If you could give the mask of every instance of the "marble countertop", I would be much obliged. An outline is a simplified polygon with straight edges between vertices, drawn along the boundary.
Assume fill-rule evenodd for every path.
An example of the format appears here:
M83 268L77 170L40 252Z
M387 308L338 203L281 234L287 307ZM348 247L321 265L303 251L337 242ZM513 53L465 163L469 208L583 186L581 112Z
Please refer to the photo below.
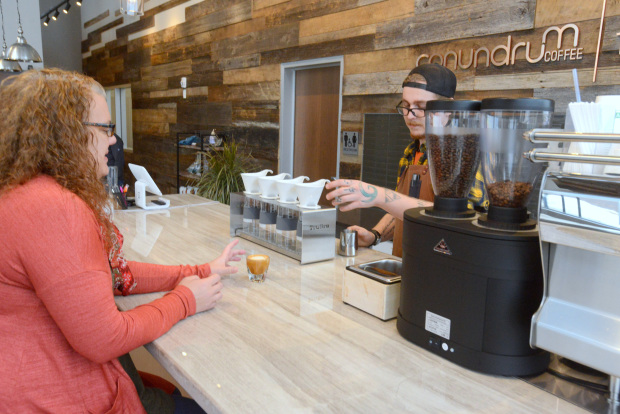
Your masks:
M240 238L239 246L251 253L270 254L271 262L266 280L263 284L249 282L243 259L237 274L223 277L224 297L213 310L195 315L177 324L167 333L145 347L208 413L402 413L582 413L586 411L518 379L484 375L457 366L407 341L398 334L395 319L385 322L341 301L343 271L346 266L390 256L363 247L355 258L347 258L336 255L335 259L301 266L297 261ZM171 209L151 211L115 211L115 221L125 236L125 253L128 259L163 264L191 264L207 262L217 256L229 241L229 207L192 195L167 196L173 200ZM117 303L123 311L162 296L156 293L117 298Z

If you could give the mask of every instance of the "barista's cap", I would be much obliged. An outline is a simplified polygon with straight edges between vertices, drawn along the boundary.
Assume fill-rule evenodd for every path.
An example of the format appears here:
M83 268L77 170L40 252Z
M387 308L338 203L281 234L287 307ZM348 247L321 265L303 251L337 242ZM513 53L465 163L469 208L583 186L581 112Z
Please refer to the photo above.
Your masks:
M449 69L444 66L434 63L429 64L424 64L412 69L402 85L404 87L412 87L426 90L447 98L453 98L456 90L456 86L457 82L455 74ZM416 82L408 81L409 77L414 74L419 74L426 80L426 84Z

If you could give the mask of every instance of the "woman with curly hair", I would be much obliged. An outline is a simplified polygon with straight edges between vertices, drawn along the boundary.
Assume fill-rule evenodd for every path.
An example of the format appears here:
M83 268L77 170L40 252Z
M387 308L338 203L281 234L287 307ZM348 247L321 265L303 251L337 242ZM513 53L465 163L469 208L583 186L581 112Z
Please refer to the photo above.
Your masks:
M9 103L0 107L0 306L0 412L117 413L145 413L145 396L139 393L130 376L133 372L121 363L128 352L161 336L179 321L195 313L211 309L222 296L220 275L237 272L227 261L239 261L243 251L233 249L236 242L230 243L215 261L197 266L165 266L126 261L122 253L122 236L106 212L108 197L101 179L108 174L106 152L115 139L103 88L92 79L80 74L51 69L31 70L4 81L0 87L0 100ZM113 294L147 293L155 291L170 291L160 299L126 312L118 311ZM157 412L173 412L174 402L159 402Z

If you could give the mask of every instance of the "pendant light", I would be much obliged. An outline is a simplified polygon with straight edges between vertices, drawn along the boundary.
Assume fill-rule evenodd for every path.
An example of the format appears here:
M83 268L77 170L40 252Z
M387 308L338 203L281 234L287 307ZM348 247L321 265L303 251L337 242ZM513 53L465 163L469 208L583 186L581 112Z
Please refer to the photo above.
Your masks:
M40 56L36 50L26 42L26 40L23 35L23 30L21 24L21 20L19 10L19 0L16 0L17 5L18 17L18 32L17 41L10 47L6 56L7 60L30 62L43 62Z
M2 52L0 56L0 71L15 72L21 72L22 70L18 62L6 60L6 51L7 47L5 39L4 24L2 6L1 0L0 1L0 14L2 22L2 27L3 41Z
M120 0L120 12L131 16L142 16L144 13L144 0Z

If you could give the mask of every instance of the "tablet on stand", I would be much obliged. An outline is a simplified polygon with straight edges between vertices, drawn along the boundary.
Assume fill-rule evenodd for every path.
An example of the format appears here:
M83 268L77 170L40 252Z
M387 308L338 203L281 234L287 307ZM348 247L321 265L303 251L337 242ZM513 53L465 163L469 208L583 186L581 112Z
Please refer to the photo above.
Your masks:
M128 165L132 173L136 179L135 188L135 202L138 207L148 210L168 208L170 205L170 200L162 197L162 194L146 169L142 166L129 163ZM146 197L146 193L147 191L156 195L161 196L155 201L147 202Z

